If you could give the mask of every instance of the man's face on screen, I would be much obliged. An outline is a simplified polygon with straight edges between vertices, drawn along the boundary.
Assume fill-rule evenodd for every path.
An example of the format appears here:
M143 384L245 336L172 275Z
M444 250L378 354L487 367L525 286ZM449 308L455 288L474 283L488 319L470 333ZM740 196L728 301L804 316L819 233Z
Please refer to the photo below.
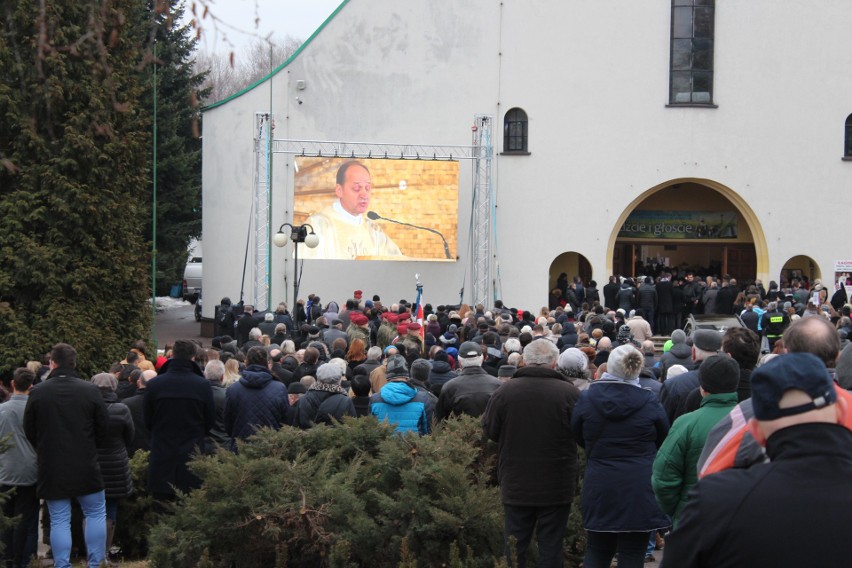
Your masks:
M358 215L363 214L369 209L371 189L371 178L369 172L364 168L358 165L353 165L346 169L344 183L336 185L336 194L339 199L341 205L350 215Z

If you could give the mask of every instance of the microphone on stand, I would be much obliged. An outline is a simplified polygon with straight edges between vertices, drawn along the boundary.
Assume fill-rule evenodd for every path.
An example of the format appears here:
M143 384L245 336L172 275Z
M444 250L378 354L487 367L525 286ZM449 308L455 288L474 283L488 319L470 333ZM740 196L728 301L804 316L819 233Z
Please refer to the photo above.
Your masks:
M450 259L452 258L450 253L448 243L442 233L435 229L416 225L388 218L382 216L373 211L369 211L366 216L371 220L382 220L413 228L427 231L438 235L442 240L446 259Z

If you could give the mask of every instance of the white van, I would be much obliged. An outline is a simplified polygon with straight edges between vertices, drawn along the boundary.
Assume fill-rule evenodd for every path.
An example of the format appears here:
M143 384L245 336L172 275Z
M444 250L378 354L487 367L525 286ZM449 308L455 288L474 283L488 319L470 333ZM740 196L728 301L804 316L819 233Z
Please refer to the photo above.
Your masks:
M188 259L185 267L182 285L182 291L183 299L192 303L195 303L201 293L202 283L202 241L193 239L188 248Z

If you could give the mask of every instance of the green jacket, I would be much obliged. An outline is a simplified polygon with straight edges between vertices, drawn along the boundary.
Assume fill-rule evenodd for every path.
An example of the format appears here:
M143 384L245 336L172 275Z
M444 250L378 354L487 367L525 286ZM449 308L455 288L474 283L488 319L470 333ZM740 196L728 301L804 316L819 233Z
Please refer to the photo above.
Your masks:
M658 452L653 465L652 484L657 501L662 511L671 517L676 527L678 516L686 504L688 491L697 483L697 462L711 429L737 405L738 397L736 392L731 393L709 394L703 398L699 409L683 415L676 419Z

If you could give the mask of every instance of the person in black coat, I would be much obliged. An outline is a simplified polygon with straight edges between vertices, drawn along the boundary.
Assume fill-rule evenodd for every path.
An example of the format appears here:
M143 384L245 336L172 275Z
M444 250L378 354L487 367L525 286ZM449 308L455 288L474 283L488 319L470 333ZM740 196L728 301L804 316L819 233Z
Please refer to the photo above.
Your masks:
M89 559L97 565L105 559L106 533L104 483L98 462L98 448L105 445L108 437L109 421L106 406L98 388L89 382L81 379L76 369L76 351L70 344L58 343L51 349L50 372L47 380L33 388L27 402L24 417L24 431L38 457L38 496L46 500L51 520L51 547L56 564L70 566L71 540L71 499L75 497L81 505L86 522L84 532Z
M740 317L745 327L751 330L757 334L759 334L758 326L759 328L760 315L754 311L754 302L749 302L741 314Z
M663 568L770 566L774 568L845 566L849 564L848 545L843 538L828 538L852 519L852 491L848 490L852 467L852 432L840 423L847 412L840 408L833 382L822 361L811 353L788 353L780 356L757 369L751 376L752 406L756 423L751 431L771 461L754 465L747 469L732 469L705 476L689 493L689 500L680 517L677 527L666 540ZM817 547L779 545L779 538L792 536L804 542L819 542Z
M210 385L213 395L215 410L215 422L209 433L207 445L205 451L211 453L218 448L230 450L233 448L233 441L230 435L226 432L224 419L226 398L226 388L223 384L223 380L225 372L225 367L221 360L211 360L206 364L203 372Z
M837 284L835 286L836 289L830 300L830 304L838 313L844 305L849 302L849 299L846 290L845 285ZM774 283L770 283L770 291L768 296L772 296L773 293L771 285ZM775 297L781 296L780 292Z
M657 295L657 324L656 331L659 335L670 336L674 328L674 311L671 275L667 273L662 275L659 281L656 285Z
M309 376L316 378L316 373L319 365L320 351L315 347L307 347L304 352L302 363L297 367L293 374L292 382L297 382L301 380L302 377Z
M228 335L233 335L236 316L232 309L232 305L231 300L227 297L223 297L219 305L216 309L216 313L215 332L217 336Z
M148 488L156 500L174 500L175 489L187 492L199 486L201 481L188 470L187 463L198 448L204 448L205 439L215 422L215 409L212 391L201 370L195 362L196 345L188 340L176 340L173 349L173 358L166 362L161 369L161 374L147 383L144 405L144 419L151 433Z
M100 390L107 408L109 419L109 434L105 445L98 448L98 460L105 487L107 532L106 541L106 549L109 554L115 532L119 501L132 494L133 486L127 450L127 446L132 443L134 436L134 427L129 408L119 400L116 393L118 382L113 374L101 373L93 376L92 381Z
M363 375L369 378L371 372L383 364L380 361L382 354L381 348L374 346L367 350L367 359L354 367L354 375Z
M443 385L450 380L458 376L456 371L452 369L447 352L443 349L434 353L432 362L432 366L427 383L428 387L435 396L439 396Z
M636 290L633 286L633 281L627 278L622 284L616 295L616 301L618 309L622 309L626 313L635 308L636 304Z
M585 289L585 302L589 304L590 308L594 306L596 302L600 304L600 297L599 292L597 288L597 284L595 280L591 280L588 285Z
M645 277L644 281L637 290L636 295L638 308L642 310L646 319L653 330L657 330L657 323L656 316L658 309L658 293L651 277Z
M235 324L235 332L238 347L242 348L245 343L249 341L249 332L261 322L254 316L253 306L249 305L245 305L243 314Z
M559 274L556 280L554 288L560 290L561 299L566 299L569 284L567 274L563 272Z
M674 329L682 329L684 321L684 314L686 310L684 290L681 280L677 279L672 286L672 305L674 317ZM718 303L718 296L717 298L717 305Z
M273 321L277 324L284 324L288 333L292 331L294 327L294 323L284 303L279 303L275 311Z
M356 374L353 378L350 385L354 395L352 398L357 417L370 416L370 398L371 386L368 375Z
M573 347L577 344L578 338L578 334L575 325L571 322L567 322L563 327L561 334L561 344L562 349ZM599 316L591 316L595 318Z
M137 394L121 401L129 408L134 427L134 436L132 442L127 445L127 451L130 458L139 450L150 451L149 432L144 422L144 395L148 380L157 376L156 371L144 371L137 381Z
M616 296L620 288L617 276L609 276L609 283L605 285L603 289L604 297L604 304L607 309L615 311L618 307Z
M469 341L465 341L459 349L459 364L461 368L461 374L455 378L445 383L441 390L436 408L436 419L443 420L454 415L466 415L478 417L484 413L491 395L501 386L502 382L482 368L483 358L480 344ZM539 341L547 341L545 338Z
M723 280L722 286L716 296L715 313L729 315L733 313L733 304L738 292L736 288L731 286L729 280L727 281Z
M578 468L578 454L570 423L573 408L581 392L554 369L560 352L551 341L537 340L528 345L524 353L526 365L517 371L512 379L505 383L490 398L482 422L486 436L498 444L498 473L505 516L505 535L516 539L516 550L519 566L525 566L526 552L534 530L537 536L540 566L558 566L562 564L564 537L577 482Z
M137 382L142 372L137 366L130 364L122 364L117 377L117 381L118 387L115 392L119 400L123 400L136 395Z
M346 392L340 385L343 374L343 368L335 363L327 363L320 366L316 373L317 380L300 400L297 408L298 416L295 422L301 429L308 429L317 424L332 424L336 421L340 421L345 416L357 416L353 400L347 396Z
M286 324L276 323L275 326L275 331L270 340L271 344L281 346L283 342L290 338L289 332L287 330Z
M279 349L273 347L269 349L270 361L271 361L270 370L274 378L278 381L286 385L293 383L293 370L283 366L282 361L286 355Z
M507 363L507 358L501 349L501 342L498 334L492 331L488 331L483 336L483 343L485 350L482 368L492 376L497 377L498 369Z

